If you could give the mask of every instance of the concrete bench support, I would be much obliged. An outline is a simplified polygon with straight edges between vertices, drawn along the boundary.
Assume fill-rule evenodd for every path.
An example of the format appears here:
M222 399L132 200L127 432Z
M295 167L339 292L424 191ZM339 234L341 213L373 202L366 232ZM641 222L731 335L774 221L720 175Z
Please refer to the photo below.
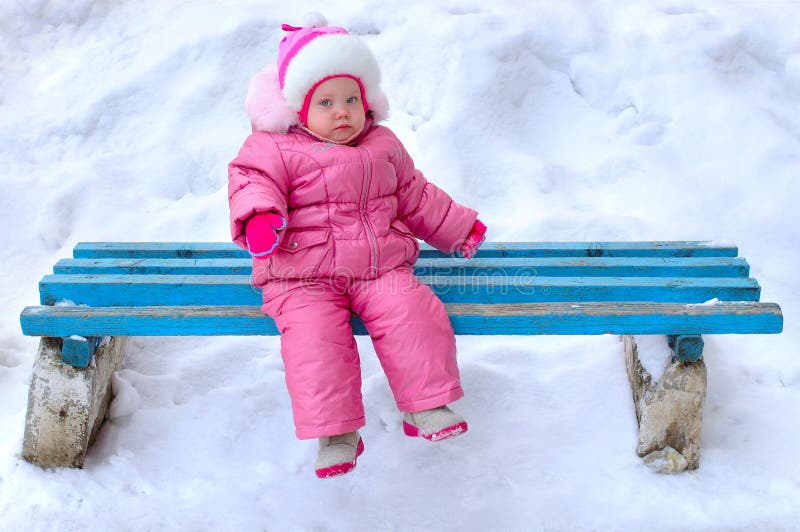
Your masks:
M91 363L84 369L62 363L62 338L43 337L40 342L30 387L22 456L26 460L44 467L83 467L86 454L102 423L111 400L111 376L122 364L126 337L115 337L97 347Z
M707 371L703 359L688 364L673 357L667 361L667 366L660 380L656 383L639 361L638 349L633 337L623 336L628 376L632 387L634 404L639 427L637 454L649 463L655 461L659 472L673 472L698 468L702 417L707 387Z

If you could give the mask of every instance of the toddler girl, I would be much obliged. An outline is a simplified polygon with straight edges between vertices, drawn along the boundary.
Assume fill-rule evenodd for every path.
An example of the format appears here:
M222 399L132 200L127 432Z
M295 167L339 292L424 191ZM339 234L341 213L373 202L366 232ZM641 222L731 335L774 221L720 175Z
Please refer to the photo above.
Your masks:
M459 251L469 259L482 243L486 229L473 210L460 205L422 176L399 140L387 127L377 125L388 114L388 102L380 87L380 73L376 60L365 44L342 28L322 25L300 28L284 25L276 65L257 74L252 81L245 106L254 129L229 167L230 218L233 241L253 255L253 284L262 290L264 313L273 318L281 335L281 350L298 439L319 438L319 451L315 469L320 478L343 474L353 469L364 447L357 430L365 425L359 358L350 323L351 312L359 315L370 335L399 409L404 413L404 434L436 441L466 432L468 423L446 406L463 396L456 359L455 337L445 307L428 286L418 282L411 269L419 254L418 237L444 252Z

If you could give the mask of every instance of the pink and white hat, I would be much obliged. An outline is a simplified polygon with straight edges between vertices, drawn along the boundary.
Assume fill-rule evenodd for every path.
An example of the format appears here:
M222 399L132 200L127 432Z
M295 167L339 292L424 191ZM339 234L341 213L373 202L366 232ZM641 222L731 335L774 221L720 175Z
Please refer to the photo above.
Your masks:
M305 123L310 97L319 84L333 77L346 76L355 80L361 89L365 112L370 110L375 121L384 120L388 115L388 101L380 86L380 72L376 59L369 49L360 39L341 27L328 26L320 16L315 24L307 27L295 27L283 24L282 29L288 33L280 42L276 64L265 69L255 76L250 84L245 106L255 130L285 133L291 126Z

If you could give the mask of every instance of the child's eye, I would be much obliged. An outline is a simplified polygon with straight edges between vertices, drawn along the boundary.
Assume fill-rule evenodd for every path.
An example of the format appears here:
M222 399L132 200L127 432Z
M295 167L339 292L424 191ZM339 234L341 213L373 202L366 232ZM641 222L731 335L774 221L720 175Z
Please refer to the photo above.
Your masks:
M356 103L357 99L358 98L354 96L347 99L347 102L348 104L352 104Z
M320 102L320 103L323 107L327 107L331 105L332 104L331 100L327 99L325 99Z

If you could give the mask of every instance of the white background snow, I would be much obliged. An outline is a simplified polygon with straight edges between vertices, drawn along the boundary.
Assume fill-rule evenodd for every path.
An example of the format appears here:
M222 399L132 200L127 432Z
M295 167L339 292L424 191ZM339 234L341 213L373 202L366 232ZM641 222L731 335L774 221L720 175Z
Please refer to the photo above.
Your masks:
M0 309L0 530L399 530L783 530L800 528L800 409L798 200L800 193L800 3L789 1L602 1L516 2L393 0L270 1L4 0L0 6ZM709 379L700 470L675 476L657 475L635 456L636 423L620 345L616 337L458 337L465 396L456 406L471 423L467 435L435 445L406 437L368 338L360 338L368 423L362 433L367 447L353 475L321 482L312 474L317 442L294 439L277 338L134 338L114 383L118 397L83 470L44 471L19 459L28 387L37 340L20 335L19 310L38 301L37 281L79 241L228 241L226 166L250 130L242 106L249 77L273 59L282 22L297 23L312 9L361 35L378 56L392 107L392 126L429 178L481 213L493 240L712 240L736 243L762 285L762 300L781 303L786 323L782 335L705 337Z

